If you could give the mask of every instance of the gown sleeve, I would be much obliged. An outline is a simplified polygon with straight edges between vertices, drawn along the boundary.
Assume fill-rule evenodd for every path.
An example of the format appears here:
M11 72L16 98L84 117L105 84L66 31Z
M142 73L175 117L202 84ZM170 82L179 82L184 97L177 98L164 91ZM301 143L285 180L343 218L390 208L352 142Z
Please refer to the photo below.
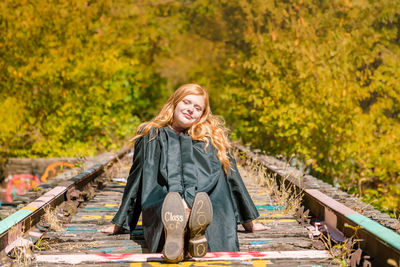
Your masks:
M244 184L241 176L237 168L235 159L230 155L229 157L232 165L232 169L228 172L227 179L228 183L231 193L237 221L237 224L242 224L253 220L260 216Z
M118 211L112 220L112 223L130 231L134 231L142 211L141 204L142 187L143 181L142 182L144 171L144 166L150 155L154 155L156 148L156 138L152 137L154 132L150 130L150 133L136 140L134 147L134 153L133 162L129 174L123 195L121 204Z

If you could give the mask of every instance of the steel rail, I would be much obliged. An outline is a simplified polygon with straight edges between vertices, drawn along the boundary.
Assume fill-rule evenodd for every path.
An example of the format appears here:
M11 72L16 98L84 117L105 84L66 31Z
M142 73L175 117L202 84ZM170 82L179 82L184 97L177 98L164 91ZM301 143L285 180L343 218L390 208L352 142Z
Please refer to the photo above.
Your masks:
M115 163L119 159L132 150L131 148L124 148L113 156L112 158L96 165L63 182L38 198L4 219L5 220L0 221L0 251L4 250L8 245L15 241L39 222L41 217L44 213L46 208L50 206L54 207L65 201L67 192L74 189L81 189L95 178L102 174L104 171L105 167Z
M346 237L350 237L354 234L354 230L350 227L346 227L346 223L354 227L361 226L357 233L357 238L363 239L360 242L361 249L370 257L369 261L373 262L374 266L393 266L388 263L393 262L400 263L400 235L380 224L344 205L320 191L320 185L322 181L315 185L315 182L307 183L305 175L298 172L298 170L279 160L265 156L258 155L250 150L241 145L233 144L234 148L248 159L255 161L265 167L268 173L272 174L277 180L278 184L285 183L294 185L297 191L303 192L303 204L317 219L325 222L329 227L339 231ZM325 189L330 187L333 191L335 189L326 183Z

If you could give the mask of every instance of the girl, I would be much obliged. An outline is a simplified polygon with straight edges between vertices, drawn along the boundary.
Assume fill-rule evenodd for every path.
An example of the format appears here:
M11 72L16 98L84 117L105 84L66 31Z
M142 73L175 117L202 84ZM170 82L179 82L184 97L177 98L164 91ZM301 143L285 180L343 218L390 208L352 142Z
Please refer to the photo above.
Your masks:
M183 259L185 244L185 229L188 228L189 250L191 256L198 257L204 256L207 251L239 251L237 224L242 224L247 231L263 230L269 228L253 222L259 215L244 185L234 160L229 151L231 147L222 123L211 113L207 91L198 84L185 84L178 88L164 105L160 113L152 120L140 125L134 138L135 144L133 162L120 207L112 222L116 225L104 231L115 234L125 230L134 231L141 212L144 236L150 252L159 252L163 249L164 257L168 262L176 262Z

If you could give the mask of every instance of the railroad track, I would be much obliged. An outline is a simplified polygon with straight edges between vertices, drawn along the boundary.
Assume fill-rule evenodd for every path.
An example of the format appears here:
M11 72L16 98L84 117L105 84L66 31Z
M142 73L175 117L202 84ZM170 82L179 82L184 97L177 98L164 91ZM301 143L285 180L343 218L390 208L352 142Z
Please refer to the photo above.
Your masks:
M357 200L346 193L336 189L334 187L300 171L272 157L256 154L244 147L236 144L235 148L244 156L254 162L262 166L281 183L293 185L296 189L304 194L303 199L304 208L299 210L297 216L300 222L304 222L307 216L307 222L312 222L326 227L331 236L336 236L337 240L354 237L361 240L356 244L359 249L353 257L352 265L356 266L356 262L364 262L364 266L400 266L400 222L391 218L386 214L381 213L370 206Z
M204 258L186 261L180 264L187 266L244 266L334 266L332 253L336 251L318 239L321 232L328 228L326 236L339 241L353 236L358 224L364 227L356 230L362 241L355 244L346 252L356 252L351 256L352 266L357 266L357 260L363 266L389 266L394 263L400 264L400 237L395 231L397 225L395 221L363 205L364 215L356 212L354 207L361 204L334 188L312 177L305 176L300 172L273 158L257 155L242 146L234 146L243 159L242 166L246 163L263 167L280 186L287 189L283 184L290 184L294 190L291 194L303 194L303 207L298 207L295 214L287 213L286 207L271 193L271 188L260 186L253 173L246 171L247 168L240 167L244 181L261 215L258 221L269 226L270 230L252 233L246 233L240 225L238 231L241 252L209 253ZM158 266L164 262L160 254L150 254L147 249L140 224L133 234L109 235L99 232L101 228L107 226L118 208L124 188L123 177L127 177L133 155L126 149L109 159L80 174L60 183L54 188L0 222L0 248L2 252L1 266L30 263L34 266L62 266L70 264L85 266ZM47 207L57 207L64 223L58 231L51 230L52 226L42 218ZM14 261L5 255L17 257ZM354 228L345 227L346 223Z

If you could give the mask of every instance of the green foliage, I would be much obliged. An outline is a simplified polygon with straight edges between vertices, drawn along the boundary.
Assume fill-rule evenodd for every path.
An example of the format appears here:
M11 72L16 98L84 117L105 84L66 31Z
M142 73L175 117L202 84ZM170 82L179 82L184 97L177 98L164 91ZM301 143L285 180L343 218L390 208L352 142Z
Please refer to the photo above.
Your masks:
M0 135L2 157L19 156L26 157L86 154L118 148L128 138L133 136L135 128L141 120L148 119L158 108L166 93L165 82L154 70L152 52L162 48L160 41L167 33L152 20L155 15L140 4L109 0L90 2L80 0L63 2L50 1L4 1L0 3L0 88L1 108Z
M257 148L262 149L273 155L281 154L299 159L318 176L362 196L367 201L384 210L394 212L400 208L400 133L400 78L399 58L400 48L398 42L400 34L400 4L395 1L315 1L299 0L275 2L269 1L203 1L192 1L185 8L186 19L192 22L188 27L192 40L197 40L186 50L181 51L181 58L191 59L194 66L189 74L185 72L182 77L202 81L210 89L215 113L223 115L233 131L232 135ZM203 46L209 42L213 43L207 56L214 54L220 55L208 64L189 56L193 47ZM196 65L204 71L199 72Z

